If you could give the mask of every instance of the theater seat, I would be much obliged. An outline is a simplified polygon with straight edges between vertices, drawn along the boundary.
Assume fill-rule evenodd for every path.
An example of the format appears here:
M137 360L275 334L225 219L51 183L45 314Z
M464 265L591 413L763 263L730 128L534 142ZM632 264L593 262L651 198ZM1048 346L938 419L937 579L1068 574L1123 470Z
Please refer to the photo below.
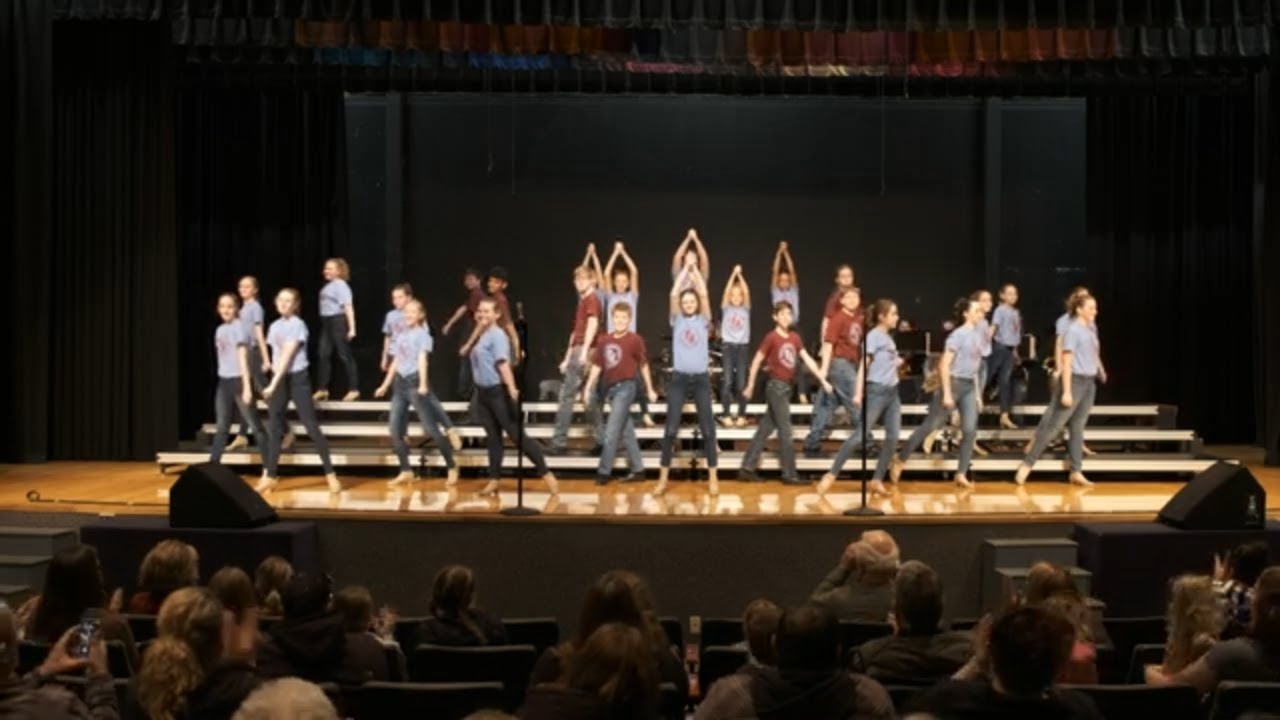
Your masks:
M532 645L539 655L548 648L556 646L560 641L560 631L557 620L551 616L543 618L504 618L502 622L507 636L508 643L514 645Z
M141 643L154 639L157 635L156 622L156 615L126 614L124 616L136 643Z
M537 655L533 645L480 646L476 647L452 647L429 645L420 645L414 649L409 659L409 673L411 681L422 683L496 682L503 684L506 709L513 710L522 702Z
M749 661L749 653L746 649L724 646L708 646L700 652L698 674L699 686L704 697L716 681L726 676L734 674Z
M659 617L659 622L668 638L671 644L679 649L679 654L683 657L684 650L683 633L683 629L680 622L677 618L670 616Z
M1140 644L1160 644L1166 641L1166 619L1160 615L1150 617L1114 618L1102 618L1102 624L1110 641L1111 656L1109 662L1102 657L1104 651L1099 647L1099 672L1105 682L1121 682L1128 670L1134 647Z
M424 617L402 617L396 621L393 633L395 639L406 653L416 645L415 635L418 627L428 618Z
M1273 714L1280 710L1280 683L1225 681L1219 684L1215 692L1211 710L1209 716L1209 720L1234 720L1250 712L1256 712Z
M704 617L701 621L701 631L699 639L700 650L715 646L721 647L734 645L744 640L743 621L739 618L714 618Z
M50 651L49 644L21 641L18 645L18 674L23 675L34 670L44 662Z
M452 683L394 683L370 682L346 692L347 710L355 720L417 720L421 718L431 718L435 720L461 720L478 711L487 709L502 710L505 706L503 685L498 682Z
M1132 720L1136 718L1158 718L1162 720L1201 720L1202 712L1197 692L1189 686L1156 687L1143 685L1063 685L1063 689L1075 690L1091 697L1106 720Z
M1132 684L1145 684L1145 666L1150 665L1160 665L1163 661L1165 649L1165 644L1154 644L1142 643L1134 646L1129 663L1126 682Z

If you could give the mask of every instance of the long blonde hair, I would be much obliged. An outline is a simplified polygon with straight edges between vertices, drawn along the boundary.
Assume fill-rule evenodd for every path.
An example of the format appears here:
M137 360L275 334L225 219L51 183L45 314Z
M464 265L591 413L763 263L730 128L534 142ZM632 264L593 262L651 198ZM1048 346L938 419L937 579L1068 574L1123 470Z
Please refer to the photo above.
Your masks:
M202 683L210 670L222 655L224 611L223 605L208 588L190 587L178 590L171 594L161 607L157 620L158 637L147 649L137 679L137 700L147 716L153 720L172 720L183 712L188 695Z
M1166 623L1167 633L1164 658L1162 663L1165 674L1173 674L1188 666L1205 653L1222 632L1225 619L1210 577L1194 575L1181 575L1172 582Z

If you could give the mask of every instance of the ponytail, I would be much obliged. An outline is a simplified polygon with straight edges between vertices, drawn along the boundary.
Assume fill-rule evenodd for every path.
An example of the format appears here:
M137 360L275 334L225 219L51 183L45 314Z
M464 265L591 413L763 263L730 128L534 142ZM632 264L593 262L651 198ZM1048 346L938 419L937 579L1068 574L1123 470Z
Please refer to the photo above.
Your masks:
M184 713L187 695L202 684L205 677L205 671L191 646L179 638L171 636L162 636L153 641L147 649L137 679L137 699L146 716L154 720L173 720Z

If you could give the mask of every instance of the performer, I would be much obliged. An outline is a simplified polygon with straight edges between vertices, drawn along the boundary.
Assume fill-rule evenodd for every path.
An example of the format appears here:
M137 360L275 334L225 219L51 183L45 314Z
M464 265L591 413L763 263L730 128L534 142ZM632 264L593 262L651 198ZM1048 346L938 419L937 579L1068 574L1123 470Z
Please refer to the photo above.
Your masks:
M1059 393L1063 365L1062 350L1062 341L1073 319L1072 310L1079 298L1090 294L1087 288L1083 286L1075 286L1064 301L1064 312L1055 322L1055 335L1053 355L1053 366L1050 375L1050 385L1049 389L1050 403ZM1050 423L1051 417L1050 409L1046 405L1046 410L1041 416L1036 429L1037 434ZM1034 437L1025 444L1024 452L1029 454L1034 443ZM1082 450L1085 455L1095 454L1085 445ZM1056 438L1060 442L1062 438Z
M860 304L860 291L851 285L841 291L840 309L824 321L824 335L821 350L821 371L833 387L833 392L822 391L814 405L811 428L805 440L806 456L817 457L821 455L821 440L831 421L837 404L844 405L851 422L852 431L856 434L860 424L860 413L856 412L852 402L857 371L856 366L860 359L862 334L865 320ZM842 266L851 273L848 266Z
M596 280L595 271L585 265L574 269L573 280L578 299L573 326L564 357L558 368L563 376L561 385L555 427L550 449L552 453L559 454L566 451L568 430L573 418L575 402L578 398L587 371L588 361L600 327L600 320L602 313L600 299L596 292Z
M253 406L250 346L249 335L237 314L238 302L236 294L226 293L218 297L217 312L222 322L214 332L214 344L216 352L218 381L215 396L216 431L214 436L209 463L219 463L227 443L232 416L233 405L238 408L243 424L260 438L265 437Z
M457 485L458 470L451 445L440 432L427 400L432 396L429 387L429 355L434 343L425 323L425 309L419 301L407 298L402 304L402 321L405 327L390 340L390 363L383 383L375 392L375 397L382 398L394 387L391 401L389 427L391 441L399 462L400 473L387 484L392 486L413 482L414 477L409 464L406 436L409 422L408 413L411 406L416 413L425 431L433 440L445 461L447 472L446 486ZM408 289L402 284L395 289L404 297L410 296Z
M792 323L798 327L800 320L799 293L798 278L793 260L789 252L789 247L787 241L781 241L775 254L773 262L771 280L771 304L775 309L780 302L787 302L791 308Z
M721 399L724 410L722 421L725 427L746 427L746 400L743 395L750 355L750 298L749 289L742 273L741 265L735 265L727 284L722 298L721 347L722 372Z
M390 371L397 361L394 352L396 339L411 326L404 312L407 305L412 302L417 302L421 315L421 326L426 334L428 355L432 350L434 341L427 320L425 306L414 298L412 286L408 283L400 283L393 287L391 295L393 307L385 316L383 327L384 340L381 367L382 371L390 376ZM462 445L461 438L440 401L437 393L424 394L425 407L433 425L439 425L444 431L453 450L460 450Z
M611 309L612 332L601 336L592 355L592 363L582 394L584 404L591 404L596 381L602 376L603 394L609 406L608 420L601 439L602 450L597 471L597 485L606 485L610 480L617 451L620 443L625 446L630 473L624 478L624 483L643 479L645 468L630 411L631 404L640 393L636 378L641 377L644 383L643 393L656 402L644 339L629 329L632 322L632 310L627 302L616 302Z
M463 284L467 294L466 300L458 306L442 328L442 333L447 336L455 326L461 327L464 346L470 338L474 325L474 317L480 301L486 296L481 285L480 272L473 268L467 268L463 275ZM459 362L457 394L460 399L471 400L474 390L470 373L470 362Z
M496 321L501 329L507 334L512 353L509 362L513 367L522 363L524 350L505 291L510 286L506 267L494 266L489 272L486 282L488 297L494 300L497 317ZM459 350L459 356L468 357L472 347L482 331L478 324L473 329L468 339Z
M976 392L976 380L981 362L983 341L977 326L982 316L981 307L976 300L962 299L956 305L957 322L962 323L948 334L944 352L938 364L939 389L934 393L927 416L922 424L915 429L889 468L890 480L896 483L910 454L920 447L925 437L944 422L952 410L958 408L962 419L962 438L957 472L954 477L955 484L969 489L973 485L967 477L973 451L979 402Z
M827 391L832 389L814 359L805 349L798 333L791 329L794 324L794 315L789 301L781 300L774 304L773 317L775 328L764 337L753 358L743 395L746 400L752 396L760 366L767 363L767 371L770 377L765 389L767 408L744 456L738 478L749 482L758 479L757 470L764 443L776 428L782 472L782 481L786 484L803 484L797 475L790 414L792 386L801 362L809 368Z
M846 263L837 266L835 277L835 287L825 303L823 319L821 327L821 336L825 339L827 326L831 318L841 311L843 296L847 290L856 289L854 285L855 276L852 266Z
M320 293L319 309L321 318L321 334L317 356L319 389L314 393L314 400L328 400L331 374L331 356L336 352L345 369L349 389L343 399L350 402L360 397L357 367L349 342L356 337L356 323L352 292L348 283L350 272L348 263L343 258L331 258L325 263L323 272L326 283Z
M977 391L979 414L983 406L986 395L986 383L988 375L989 358L993 350L993 343L994 329L988 319L993 308L993 297L989 290L979 289L972 294L970 298L978 301L982 314L977 327L983 342L983 350L978 374L975 380ZM983 445L975 440L973 453L984 458L990 454ZM952 413L953 419L957 413Z
M1096 383L1106 383L1107 375L1100 356L1100 345L1096 327L1097 301L1089 294L1078 294L1073 297L1070 321L1061 339L1060 391L1054 398L1047 412L1048 422L1037 429L1032 447L1017 470L1015 480L1018 485L1024 485L1036 461L1050 443L1062 430L1064 426L1069 426L1068 452L1069 460L1069 480L1070 484L1089 487L1093 485L1082 472L1084 430L1096 396Z
M262 393L268 403L270 440L264 459L264 474L256 488L261 493L278 486L278 466L281 437L278 429L285 427L285 414L288 402L292 401L298 414L319 454L330 492L338 493L343 489L334 470L327 441L320 428L315 412L307 369L306 344L309 336L306 324L297 315L300 303L298 292L292 288L284 288L276 295L276 308L280 317L270 325L267 337L273 363L273 377Z
M692 263L696 268L700 276L704 281L710 277L708 254L695 229L691 227L687 232L686 236L674 253L672 263L672 274L673 280L684 275L687 285L678 290L693 289L691 274L684 273L684 269Z
M630 308L630 332L637 333L639 282L638 269L633 260L626 251L623 243L620 239L615 242L614 250L606 264L603 277L611 279L611 287L606 299L606 311L612 318L612 308L619 303L626 303ZM648 404L648 398L642 393L637 393L637 399L642 415L642 421L647 428L655 425ZM620 259L625 266L620 268L616 265Z
M866 402L866 428L868 433L883 418L885 437L869 486L870 492L885 494L884 480L896 449L901 427L901 405L899 393L899 369L903 363L892 335L897 326L899 314L896 304L890 299L879 299L872 308L871 321L874 325L867 337L867 353L860 364L854 394L854 405L861 409ZM820 494L827 492L834 483L853 450L862 448L862 432L850 435L837 452L831 468L820 480L817 490Z
M1013 372L1018 363L1018 351L1022 338L1022 321L1020 312L1017 308L1018 298L1018 288L1013 283L1005 283L1000 289L1000 304L996 307L992 320L994 328L993 349L988 368L988 386L994 378L998 388L998 396L1000 411L1000 428L1016 430L1017 426L1010 417L1013 397L1012 382Z
M237 290L241 304L238 316L248 336L248 363L254 391L259 392L267 385L266 375L270 366L264 334L264 312L258 300L259 288L257 278L247 275L238 280ZM227 447L227 452L248 446L248 436L254 434L254 425L241 423L241 431ZM266 435L258 435L259 450L263 449L267 441ZM291 446L293 441L291 437L287 437L286 447Z
M588 243L581 267L586 267L592 271L596 279L594 291L598 298L602 309L601 314L603 319L605 306L607 306L608 292L600 285L605 277L601 265L594 242ZM602 330L607 331L607 327L604 325L602 319Z
M709 494L718 495L716 427L712 407L709 368L708 338L711 319L705 279L698 268L696 257L690 256L688 263L674 279L669 301L669 315L672 328L673 367L666 391L667 411L664 436L662 440L659 479L653 491L656 496L666 492L672 455L672 445L677 439L684 400L689 394L693 395L709 471Z
M486 429L490 480L482 490L480 495L497 495L502 468L504 431L513 442L520 438L512 403L519 400L519 392L511 367L511 345L509 335L503 330L496 299L490 297L482 300L477 309L476 320L479 336L468 352L477 393L476 409L479 421ZM558 494L558 482L547 467L541 446L526 434L517 451L523 452L533 463L535 472L545 481L551 494Z

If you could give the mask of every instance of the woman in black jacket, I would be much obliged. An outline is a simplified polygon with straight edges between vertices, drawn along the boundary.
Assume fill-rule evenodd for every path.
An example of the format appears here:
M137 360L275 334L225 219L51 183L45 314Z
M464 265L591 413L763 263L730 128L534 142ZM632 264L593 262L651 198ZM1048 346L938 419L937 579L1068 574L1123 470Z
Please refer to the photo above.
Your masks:
M449 646L503 645L507 643L506 630L499 619L482 609L475 606L476 590L474 574L469 568L459 565L451 565L440 570L434 580L432 597L430 603L430 617L420 625L415 634L415 646L425 644Z

